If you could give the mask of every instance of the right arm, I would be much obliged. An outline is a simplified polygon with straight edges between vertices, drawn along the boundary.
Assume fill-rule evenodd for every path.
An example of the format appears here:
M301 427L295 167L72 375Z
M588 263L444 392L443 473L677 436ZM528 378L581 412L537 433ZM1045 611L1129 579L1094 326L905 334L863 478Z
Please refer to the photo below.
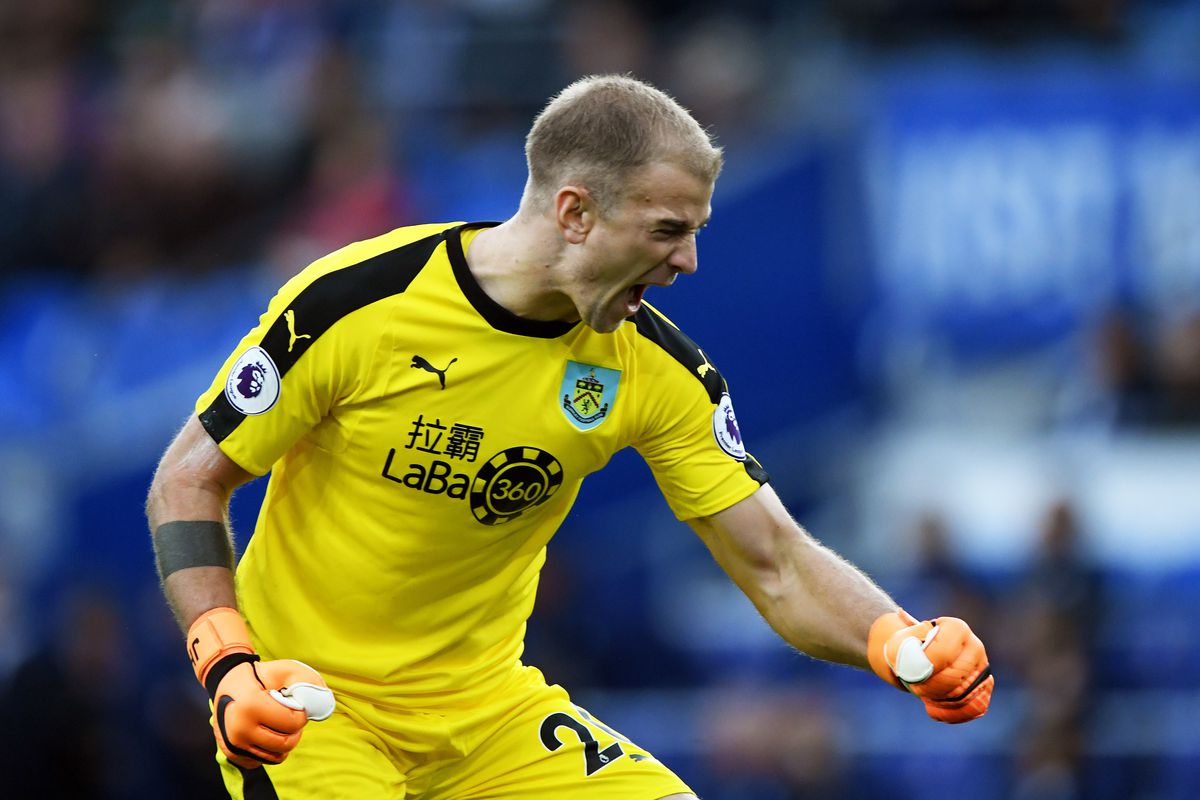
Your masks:
M194 671L214 702L213 731L218 745L232 763L248 769L282 762L298 742L307 719L322 720L332 713L335 700L318 673L296 661L261 661L255 652L244 622L237 611L233 571L232 539L228 525L228 503L233 490L253 477L223 453L194 415L189 419L161 459L149 492L147 511L164 593L186 637Z
M361 249L347 248L343 254L297 276L277 292L256 327L246 334L196 404L196 410L164 454L152 482L146 507L163 592L183 632L193 671L213 702L213 736L229 761L244 768L281 763L298 742L306 721L324 719L334 712L335 699L319 674L309 666L288 658L261 660L237 603L232 542L228 523L229 501L235 489L278 462L296 442L328 415L339 397L352 388L346 383L361 377L359 358L369 370L377 340L329 328L359 306L328 309L327 298L317 279L362 257Z
M210 521L221 525L229 542L228 509L230 496L236 488L254 477L224 454L202 426L196 416L192 416L168 448L159 464L151 486L146 509L151 531L155 532L166 523L184 521ZM178 569L163 579L163 591L182 630L187 631L196 618L208 610L219 607L236 607L232 563L228 566L200 566ZM155 536L155 548L158 553L159 543Z

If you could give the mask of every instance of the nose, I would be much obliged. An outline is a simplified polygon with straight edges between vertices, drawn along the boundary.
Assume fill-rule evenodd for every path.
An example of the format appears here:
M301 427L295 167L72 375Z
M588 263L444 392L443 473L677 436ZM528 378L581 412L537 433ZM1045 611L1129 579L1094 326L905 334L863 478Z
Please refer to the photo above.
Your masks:
M678 272L686 274L694 274L698 268L698 258L696 240L695 235L688 235L680 245L673 250L667 261L668 265Z

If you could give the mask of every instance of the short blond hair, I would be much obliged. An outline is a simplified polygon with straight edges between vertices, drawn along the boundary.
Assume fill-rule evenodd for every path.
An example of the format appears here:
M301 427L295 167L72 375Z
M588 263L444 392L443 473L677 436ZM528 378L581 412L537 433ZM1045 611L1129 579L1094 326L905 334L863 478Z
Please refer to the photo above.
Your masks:
M688 111L663 91L630 76L602 75L578 79L555 96L535 119L525 143L529 175L525 199L542 208L559 188L574 182L586 186L602 211L613 208L625 198L634 171L654 163L670 163L709 183L715 182L723 164L722 151Z

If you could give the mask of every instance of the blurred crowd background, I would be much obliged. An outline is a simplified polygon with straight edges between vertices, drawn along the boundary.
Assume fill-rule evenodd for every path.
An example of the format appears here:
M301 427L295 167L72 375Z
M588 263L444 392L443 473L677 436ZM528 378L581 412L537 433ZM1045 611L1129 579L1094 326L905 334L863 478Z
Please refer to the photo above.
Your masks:
M671 91L716 135L728 155L696 276L651 299L699 342L729 380L747 440L802 523L865 568L916 616L961 615L987 642L998 680L991 714L962 729L934 725L915 703L866 674L814 662L783 647L665 507L637 458L623 454L591 481L550 551L527 655L601 718L670 762L706 800L971 797L975 800L1186 800L1200 796L1200 207L1200 4L1189 0L781 0L550 3L546 0L45 0L0 5L0 700L6 797L220 797L203 691L194 682L157 584L141 505L157 456L277 285L323 252L407 223L507 218L525 179L521 137L541 104L575 76L628 71ZM235 497L234 525L244 545L263 482Z

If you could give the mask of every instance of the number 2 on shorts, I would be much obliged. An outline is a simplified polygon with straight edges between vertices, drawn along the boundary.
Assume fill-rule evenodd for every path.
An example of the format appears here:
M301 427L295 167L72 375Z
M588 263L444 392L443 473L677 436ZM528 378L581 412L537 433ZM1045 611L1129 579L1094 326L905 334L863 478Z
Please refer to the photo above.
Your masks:
M620 743L616 741L601 751L595 736L584 723L563 712L556 712L549 715L542 721L539 733L542 744L551 753L564 746L564 742L558 738L558 728L565 727L573 730L584 746L585 768L585 775L590 776L622 756L625 752Z

